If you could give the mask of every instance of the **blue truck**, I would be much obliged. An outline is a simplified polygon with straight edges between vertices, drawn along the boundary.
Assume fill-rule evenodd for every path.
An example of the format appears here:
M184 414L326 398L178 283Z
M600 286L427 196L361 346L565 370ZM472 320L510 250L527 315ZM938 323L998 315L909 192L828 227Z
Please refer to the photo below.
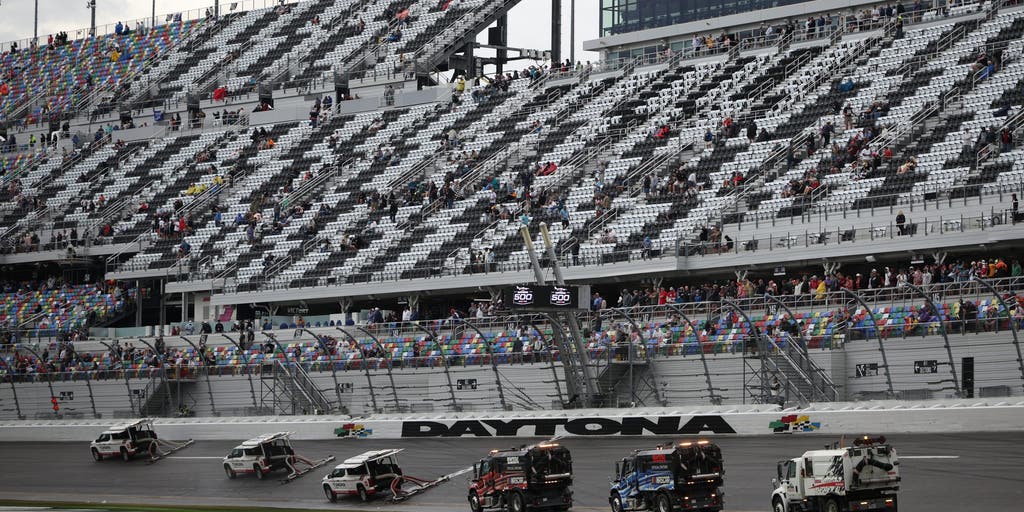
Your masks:
M616 463L615 473L610 491L609 502L613 512L638 511L670 512L677 511L689 511L716 512L722 510L724 503L722 486L724 472L721 449L709 440L683 442L648 450L638 450Z

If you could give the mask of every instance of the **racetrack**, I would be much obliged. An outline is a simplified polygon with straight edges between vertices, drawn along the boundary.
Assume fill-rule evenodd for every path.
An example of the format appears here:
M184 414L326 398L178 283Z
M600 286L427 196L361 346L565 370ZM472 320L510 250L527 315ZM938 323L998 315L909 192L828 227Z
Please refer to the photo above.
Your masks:
M236 442L202 441L150 466L142 458L127 464L118 460L92 461L86 443L1 443L0 499L108 503L196 505L240 505L315 509L438 512L467 511L465 475L401 504L387 504L380 500L365 505L345 498L333 505L324 499L319 480L330 469L322 468L285 486L277 482L282 473L262 482L251 476L227 480L219 460ZM1024 432L1002 434L908 435L890 437L901 458L902 486L900 502L902 512L1019 511L1024 497ZM726 511L768 511L772 481L777 460L798 456L805 450L820 448L835 438L794 434L771 437L716 438L724 453L726 473ZM484 439L352 440L293 441L297 453L316 459L333 454L340 460L367 450L394 447L406 449L399 459L407 475L431 478L467 467L493 448L506 448L511 442ZM617 459L635 448L651 447L659 443L655 438L561 439L560 443L570 448L574 457L576 511L607 511L608 478Z

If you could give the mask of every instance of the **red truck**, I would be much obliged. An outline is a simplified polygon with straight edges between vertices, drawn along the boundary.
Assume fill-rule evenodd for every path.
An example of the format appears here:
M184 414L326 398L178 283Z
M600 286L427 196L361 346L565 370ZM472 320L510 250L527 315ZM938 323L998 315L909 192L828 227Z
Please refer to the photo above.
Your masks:
M468 498L471 510L477 512L487 509L506 509L510 512L542 511L568 511L572 505L572 459L568 449L552 442L533 446L502 450L494 450L474 465Z

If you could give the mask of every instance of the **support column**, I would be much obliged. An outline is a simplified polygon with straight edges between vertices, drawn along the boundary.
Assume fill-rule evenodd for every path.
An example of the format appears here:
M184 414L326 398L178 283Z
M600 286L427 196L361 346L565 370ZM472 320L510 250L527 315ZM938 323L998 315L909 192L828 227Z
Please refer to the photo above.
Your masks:
M245 371L249 384L253 407L257 415L262 415L256 396L253 382L252 381L252 368L250 365L250 361L246 352L237 342L226 334L220 334L233 345L235 346L242 358L245 366Z
M871 331L873 331L877 339L879 349L882 359L882 366L886 377L888 398L895 398L895 394L883 341L882 330L878 328L879 322L873 310L863 299L860 295L846 288L839 289L848 295L860 304L865 310L871 319L872 325ZM865 332L865 338L868 336Z
M346 335L355 345L360 354L360 362L366 378L370 395L372 408L375 413L380 413L381 411L377 403L376 395L365 353L362 349L358 340L348 332L340 327L336 327L336 329ZM336 375L332 374L334 376L336 392L339 402L339 408L341 401L340 390L336 379ZM334 366L332 360L332 372Z
M501 39L500 46L507 46L507 23L508 25L507 13L498 18L497 23L497 27ZM496 53L496 73L503 73L504 65L508 56L508 51L500 48Z
M561 0L551 0L552 17L551 22L551 53L552 67L560 66L561 62Z
M452 410L458 413L462 408L458 403L455 395L448 364L447 357L444 353L444 347L438 342L434 332L424 327L417 322L413 322L412 326L427 334L427 336L437 349L443 366L449 392Z
M368 330L360 326L356 326L356 329L365 334L373 341L379 353L385 355L385 359L387 364L387 372L391 388L393 401L396 411L402 412L403 410L400 404L399 398L397 394L397 389L393 375L393 359L385 349L378 338Z
M575 53L575 0L570 0L570 31L569 54L569 60L575 65L576 62Z
M350 311L353 305L353 299L347 297L339 299L338 303L342 313L346 321L349 319ZM343 326L346 322L344 321L342 322Z
M96 34L96 0L87 0L87 8L89 8L91 12L90 31L90 36L95 38Z
M1024 382L1024 358L1020 346L1016 321L1010 313L1011 310L1005 300L989 282L976 276L972 276L971 280L977 282L995 296L999 302L1002 309L1006 312L1009 325L1013 340L1013 344L1016 350L1016 359L1018 367L1021 373L1022 382Z
M158 334L163 334L163 327L167 325L166 308L166 303L164 291L165 283L162 279L158 281L159 303L159 312L158 316L159 330Z
M503 388L501 381L501 376L497 366L496 358L494 353L492 344L483 331L467 319L463 319L463 324L471 328L480 336L484 343L490 360L491 365L496 381L495 381L499 397L500 406L503 411L509 410L507 405ZM520 352L520 357L523 355Z
M945 323L942 319L942 312L936 306L927 293L918 286L908 283L903 283L903 287L911 289L924 299L926 305L930 308L932 313L939 321L940 332L944 340L944 343L948 358L948 362L953 383L955 395L958 398L962 396L960 384L956 370L955 363L952 353L947 331L946 332Z
M141 282L140 280L136 280L136 307L134 327L142 327L142 308L143 302Z

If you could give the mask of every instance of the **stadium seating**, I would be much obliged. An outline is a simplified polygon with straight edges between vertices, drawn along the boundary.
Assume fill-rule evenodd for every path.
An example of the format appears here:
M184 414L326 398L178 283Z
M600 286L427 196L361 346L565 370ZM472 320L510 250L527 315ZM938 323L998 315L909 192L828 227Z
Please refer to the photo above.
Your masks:
M91 285L76 285L56 287L42 290L26 289L5 293L0 296L0 325L10 326L23 325L27 326L29 336L51 336L55 332L87 327L91 320L106 318L123 310L127 301L134 300L136 293L134 289L124 293L101 289Z
M491 183L514 190L525 175L532 181L532 193L548 201L528 212L529 223L547 222L562 252L573 242L581 245L584 265L641 258L643 238L653 238L658 252L695 240L703 228L720 223L901 204L945 194L983 194L1016 182L1023 173L1014 151L981 161L962 149L962 132L1001 123L992 113L1003 106L1020 107L1024 18L1019 9L1007 9L990 17L936 18L908 27L902 39L878 30L697 59L681 54L658 64L628 63L619 71L587 70L558 77L510 81L506 91L470 81L457 106L426 104L331 116L315 127L305 119L266 126L277 145L261 150L237 127L216 127L125 145L95 145L70 160L21 154L3 161L28 195L46 207L53 232L75 230L97 243L136 243L144 249L117 267L116 271L162 273L184 261L199 279L215 275L232 278L229 292L407 279L471 271L472 253L488 251L495 270L520 270L529 265L517 232L524 212L521 198L495 196ZM167 54L150 68L101 67L104 43L74 42L37 63L41 74L68 67L69 58L86 52L88 71L105 80L139 72L162 82L155 95L137 79L130 88L138 101L181 101L190 83L202 94L218 83L238 92L257 80L276 80L289 61L293 81L316 77L338 64L354 73L394 72L410 56L430 55L493 12L499 2L398 1L389 3L321 0L226 15L218 20L165 25L152 34L127 36L132 54ZM849 164L822 176L823 187L811 197L786 197L787 183L825 165L829 151L795 156L787 166L784 147L813 139L826 119L839 128L833 138L842 144L865 128L874 129L873 149L891 148L896 163L916 156L917 168L907 175L889 165L859 177ZM8 243L33 230L35 205L6 203L0 211L0 226ZM695 176L702 189L694 194L644 194L640 183L670 181L677 172ZM187 222L191 254L181 258L181 236L157 237L153 229L156 214ZM752 121L765 136L722 138L705 147L704 132L718 133L727 116L742 128ZM882 97L887 104L884 115L859 119L857 128L843 131L842 104L860 113ZM981 74L969 73L978 47L1003 51L1005 64ZM419 199L412 191L451 183L458 193L451 205ZM374 194L403 201L393 220L387 210L374 207ZM232 168L236 174L211 195L188 194L193 186L210 187ZM251 230L233 219L252 211L265 219ZM569 212L568 227L561 227L552 205L563 201ZM95 208L72 198L103 196L105 207ZM494 201L507 210L507 220L486 213ZM536 164L556 163L556 172L535 176ZM735 172L744 177L743 187L721 187ZM598 207L594 197L608 194L612 208ZM304 182L324 177L315 190L303 190ZM263 198L274 198L289 207L277 210ZM926 110L936 122L923 123L916 115ZM113 227L113 236L96 235L106 223ZM387 34L401 29L402 39L388 42ZM652 136L662 125L669 128L668 137ZM460 142L455 149L446 142L452 131ZM605 229L615 234L615 242L601 241ZM462 153L479 153L467 166ZM362 242L341 247L342 237ZM408 7L406 22L394 16ZM911 124L924 131L908 137Z
M216 374L236 375L240 367L257 365L268 360L298 361L313 371L328 371L333 363L336 370L362 370L367 364L379 369L389 364L405 367L440 367L442 354L450 365L477 366L495 363L504 365L532 361L560 361L560 354L554 347L537 352L531 342L539 335L550 340L551 326L539 323L542 333L529 329L523 344L523 359L512 356L517 333L504 327L484 327L485 340L474 330L462 328L448 320L420 322L423 327L437 333L435 339L400 323L366 327L377 334L375 339L349 328L347 336L333 328L309 326L331 351L307 334L277 334L281 341L270 349L259 341L245 350L213 333L203 342L209 351L207 364L194 346L169 337L168 361L192 365L210 364L217 367ZM940 335L944 324L947 331L959 331L961 301L941 302L939 319L933 319L927 307L907 296L900 305L850 309L822 307L823 301L811 302L797 308L792 318L787 311L752 313L749 318L758 332L772 332L778 343L785 344L790 338L783 334L794 321L806 348L814 350L841 348L844 344L883 336L889 340L890 348L904 338ZM649 355L663 357L745 353L750 350L751 327L738 316L731 313L716 314L712 322L699 324L697 333L681 322L671 310L655 305L638 310L638 316L651 318L638 324L640 344ZM36 308L41 308L44 316L36 320L40 332L84 326L91 308L101 317L123 308L125 298L134 298L134 290L120 299L87 285L65 289L5 295L0 321L36 315ZM630 342L631 324L605 321L602 330L591 335L586 347L592 359L621 357L614 348ZM967 330L981 332L1007 328L1008 317L992 299L966 300L977 306L977 324L967 326ZM76 370L115 370L121 365L107 350L90 354L80 349ZM125 368L145 369L152 364L152 355L143 349L136 352L133 360L124 362ZM293 331L296 325L281 325L283 331ZM678 304L691 310L701 304ZM1024 294L1012 296L1024 304ZM49 348L53 354L60 348L55 344ZM14 353L5 358L13 363Z
M37 49L21 49L16 52L5 52L0 60L5 69L16 70L22 79L7 80L10 93L0 99L0 111L4 112L4 122L22 118L7 118L6 115L24 115L25 124L39 123L50 115L59 114L70 108L78 108L85 101L101 92L112 93L149 69L149 65L169 53L202 25L198 20L165 24L151 29L130 32L126 35L111 34L94 38L74 39L63 45L41 46Z

